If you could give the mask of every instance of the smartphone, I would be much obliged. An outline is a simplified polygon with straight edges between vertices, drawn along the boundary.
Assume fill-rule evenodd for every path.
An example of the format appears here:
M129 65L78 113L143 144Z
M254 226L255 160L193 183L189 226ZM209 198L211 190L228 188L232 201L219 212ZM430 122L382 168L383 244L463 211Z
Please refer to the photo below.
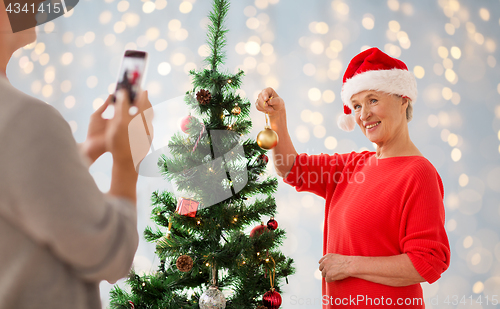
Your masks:
M142 82L143 84L144 77L146 70L148 54L144 51L130 50L126 50L120 67L116 89L113 98L113 102L117 101L116 100L116 92L121 89L125 89L128 91L131 104L133 104L139 92L143 87Z

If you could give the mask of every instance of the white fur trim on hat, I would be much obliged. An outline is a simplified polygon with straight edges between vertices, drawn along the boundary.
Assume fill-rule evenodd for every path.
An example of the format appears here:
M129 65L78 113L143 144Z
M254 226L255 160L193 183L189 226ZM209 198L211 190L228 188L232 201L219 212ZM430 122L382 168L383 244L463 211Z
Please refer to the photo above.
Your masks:
M406 96L414 103L416 101L418 92L414 74L406 70L398 69L392 69L390 70L376 70L368 71L358 74L347 80L343 85L341 95L342 100L350 109L354 111L351 99L352 96L360 92L367 90L372 90L385 92L391 94Z
M344 131L345 131L349 132L354 130L355 126L355 119L353 114L352 113L350 114L344 114L340 115L337 121L338 127Z

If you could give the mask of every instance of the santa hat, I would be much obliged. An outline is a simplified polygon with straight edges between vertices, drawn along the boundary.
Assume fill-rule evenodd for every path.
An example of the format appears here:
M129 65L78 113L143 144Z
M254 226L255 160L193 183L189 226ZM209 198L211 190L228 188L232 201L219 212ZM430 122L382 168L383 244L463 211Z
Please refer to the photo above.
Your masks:
M391 57L375 47L366 50L357 55L350 61L343 78L343 83L341 95L344 107L344 114L339 117L338 122L338 126L345 131L350 131L354 130L355 124L353 105L351 101L351 97L360 92L367 90L372 90L385 92L391 94L396 94L408 98L415 103L417 96L417 87L415 78L413 73L409 72L407 66L401 61Z

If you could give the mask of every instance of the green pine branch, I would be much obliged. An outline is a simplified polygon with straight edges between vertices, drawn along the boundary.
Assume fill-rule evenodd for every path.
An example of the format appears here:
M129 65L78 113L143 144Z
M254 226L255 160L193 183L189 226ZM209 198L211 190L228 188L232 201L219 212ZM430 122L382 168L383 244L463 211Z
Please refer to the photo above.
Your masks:
M214 0L213 5L213 10L209 14L209 19L211 22L208 26L207 42L210 49L210 54L205 61L210 64L212 71L217 71L218 66L224 63L225 57L224 47L226 46L226 42L225 35L228 31L225 27L224 22L227 16L229 9L229 0Z

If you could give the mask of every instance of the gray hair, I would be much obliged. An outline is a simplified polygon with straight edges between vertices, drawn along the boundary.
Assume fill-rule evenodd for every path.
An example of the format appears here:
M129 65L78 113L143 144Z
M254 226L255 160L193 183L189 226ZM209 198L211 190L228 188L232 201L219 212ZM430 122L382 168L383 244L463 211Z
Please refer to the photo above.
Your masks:
M408 104L406 111L406 116L407 122L410 122L412 120L413 114L413 104L411 100L407 97L406 97ZM403 99L403 95L393 94L399 98Z
M411 100L409 98L408 101L408 105L406 111L406 116L407 122L410 122L412 120L413 114L413 104Z

